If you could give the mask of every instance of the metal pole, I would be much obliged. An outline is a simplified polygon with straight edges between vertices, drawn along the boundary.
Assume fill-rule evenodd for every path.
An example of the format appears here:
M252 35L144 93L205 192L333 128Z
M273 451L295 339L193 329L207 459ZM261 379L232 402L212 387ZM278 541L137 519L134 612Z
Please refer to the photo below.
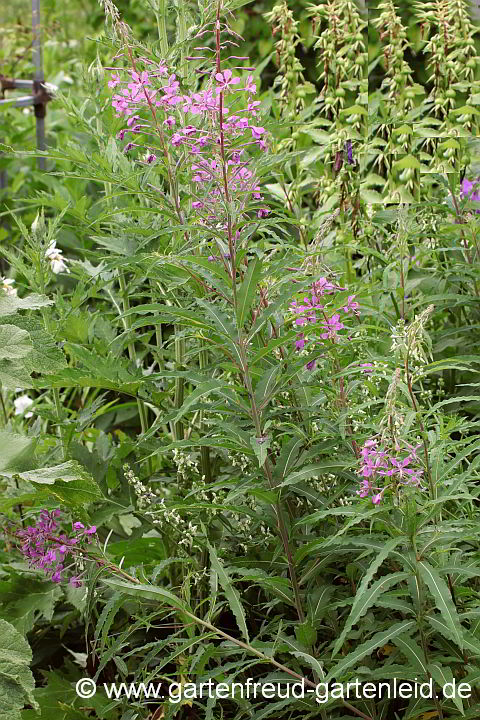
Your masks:
M40 92L40 87L44 81L42 61L41 35L40 18L40 0L32 0L32 27L33 35L32 52L33 62L35 67L34 88L36 92ZM37 150L46 150L45 137L45 104L34 105L36 121L36 128ZM46 162L44 157L40 157L36 159L38 167L41 171L46 169Z

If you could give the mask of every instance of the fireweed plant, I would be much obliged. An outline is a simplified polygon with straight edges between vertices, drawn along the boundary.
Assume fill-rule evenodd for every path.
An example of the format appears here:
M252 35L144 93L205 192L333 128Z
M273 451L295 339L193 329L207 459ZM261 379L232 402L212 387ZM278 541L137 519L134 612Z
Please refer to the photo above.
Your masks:
M91 66L91 99L80 107L64 99L87 145L48 151L60 165L48 177L54 190L31 201L57 213L40 212L29 227L15 214L21 236L15 250L1 249L10 264L0 279L0 476L6 537L0 582L1 651L28 638L35 652L51 668L34 691L27 648L14 673L0 663L0 687L9 711L30 720L37 704L48 718L97 717L107 720L272 717L283 719L479 717L478 577L478 272L476 159L470 137L476 115L447 94L453 71L461 73L455 92L471 99L476 61L462 2L429 3L421 43L435 72L434 104L421 102L403 57L408 38L393 2L381 2L371 29L385 62L382 88L368 95L366 24L355 4L346 0L309 5L310 45L319 51L320 94L313 93L296 54L302 26L284 0L264 17L271 28L275 86L263 93L260 71L243 55L231 12L241 4L190 5L177 3L177 42L169 47L164 2L153 3L160 43L140 46L110 0L103 3L112 27L99 46L104 62ZM77 679L88 676L102 681L162 683L162 696L169 682L281 682L273 697L183 698L176 705L161 698L77 698L71 691ZM430 164L424 134L413 134L414 122L446 134L435 146L435 172L420 181L418 163ZM331 694L285 695L286 683L301 681L309 691L326 682ZM441 688L452 681L470 683L473 693L451 696ZM354 679L374 684L364 696L345 695ZM396 679L412 687L411 698L386 693ZM431 698L414 694L419 682L436 688ZM73 650L78 669L64 654L67 637ZM380 206L381 192L395 204Z

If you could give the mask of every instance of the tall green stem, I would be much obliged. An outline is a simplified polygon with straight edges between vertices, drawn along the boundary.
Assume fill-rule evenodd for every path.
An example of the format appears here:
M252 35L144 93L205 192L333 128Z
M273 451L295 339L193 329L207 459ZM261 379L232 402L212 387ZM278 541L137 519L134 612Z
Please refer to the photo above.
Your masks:
M166 23L166 0L156 0L155 7L155 11L160 47L162 58L166 59L168 54L168 43Z
M201 446L201 463L202 475L204 478L206 483L211 483L212 479L210 459L209 448L208 446ZM206 343L203 339L201 342L202 346L199 356L199 361L200 369L205 370L208 365L208 352L206 348ZM200 410L200 431L203 437L206 433L206 427L204 421L204 411Z
M130 308L129 297L124 274L119 269L118 274L119 283L122 296L123 308L125 314ZM144 435L148 429L147 407L142 399L137 397L137 404L142 432ZM136 352L134 342L130 339L128 343L128 351L131 362L136 363ZM131 330L131 316L128 315L123 318L124 329L128 332ZM147 463L148 471L150 475L153 473L152 457L147 457Z
M302 605L298 580L290 544L282 506L278 499L274 506L278 527L279 534L281 538L287 560L295 600L295 604L299 620L302 624L305 620L305 617ZM244 344L239 342L239 350L242 361L242 368L246 387L249 395L252 412L252 417L254 424L257 438L262 437L262 426L260 414L257 407L254 395ZM275 484L271 464L267 457L263 466L263 470L267 478L270 489L275 490Z
M179 326L175 326L175 356L176 370L182 370L183 368L185 352L185 339L178 337ZM178 410L182 407L184 400L185 380L182 376L175 378L175 390L174 401L175 409ZM176 422L174 428L174 440L184 440L184 426L182 420Z

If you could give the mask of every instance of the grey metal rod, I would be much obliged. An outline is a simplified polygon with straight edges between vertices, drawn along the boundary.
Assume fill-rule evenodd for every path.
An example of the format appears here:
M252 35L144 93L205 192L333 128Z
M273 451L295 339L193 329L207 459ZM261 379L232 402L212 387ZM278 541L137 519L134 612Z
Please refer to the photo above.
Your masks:
M10 90L29 88L33 88L34 81L32 80L12 79L8 79L8 85L4 88ZM14 85L12 88L10 85L11 81ZM4 76L0 76L0 78L2 77Z
M32 0L32 28L33 34L32 51L33 63L35 67L35 80L37 84L44 82L42 59L41 34L40 17L40 0ZM46 146L45 141L45 128L44 117L41 117L36 111L36 131L37 149L41 150L45 150ZM46 169L45 158L39 157L37 160L38 167L41 171Z
M3 105L15 107L25 107L34 104L34 95L30 96L23 96L19 97L0 100L0 106Z

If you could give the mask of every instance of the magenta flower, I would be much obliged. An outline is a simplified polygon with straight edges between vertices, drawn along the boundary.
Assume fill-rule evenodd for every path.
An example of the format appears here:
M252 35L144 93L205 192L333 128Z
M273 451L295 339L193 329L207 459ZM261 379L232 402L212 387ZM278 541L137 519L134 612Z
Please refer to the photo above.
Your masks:
M304 333L299 333L295 342L295 346L297 350L303 350L305 343Z
M256 94L257 87L255 83L252 81L254 80L253 75L249 75L246 82L245 86L245 90L252 94Z
M331 318L327 318L326 322L323 322L322 325L326 330L326 332L320 334L321 339L335 339L337 330L341 330L345 327L343 323L339 322L340 314L334 314Z
M118 74L112 73L112 75L111 79L108 83L108 87L114 89L117 85L121 80L120 76Z
M466 178L464 178L461 184L461 189L460 193L462 200L466 197L473 202L480 202L480 189L479 178L474 182L470 181ZM475 214L480 214L480 210L474 210ZM477 188L476 193L471 191Z
M291 302L290 309L301 316L295 319L295 325L300 326L304 326L307 322L314 323L316 322L316 316L315 309L321 309L324 307L317 303L317 299L314 295L311 301L308 297L304 297L304 304L300 305L295 301Z
M259 101L255 101L253 102L249 102L247 106L247 110L252 116L256 116L257 113L256 110L261 104L261 102Z
M359 306L359 303L355 302L354 301L355 295L348 296L346 307L345 305L343 308L344 312L347 313L351 310L357 315L360 313L357 310Z
M251 126L252 136L257 140L261 139L261 136L266 132L265 128L261 127Z
M217 86L221 91L230 86L236 84L240 82L240 78L236 77L232 77L233 73L229 68L223 72L217 73L215 75L215 79L217 80L218 86Z
M361 363L360 366L362 369L363 367L362 372L365 374L369 374L373 372L374 370L374 365L371 363Z
M132 70L131 75L133 82L128 84L131 89L135 89L140 86L151 84L147 70L140 73L140 74Z
M327 293L330 294L336 290L342 290L345 288L341 288L328 281L326 277L322 277L317 281L315 281L313 286L315 294L319 296L322 296Z

